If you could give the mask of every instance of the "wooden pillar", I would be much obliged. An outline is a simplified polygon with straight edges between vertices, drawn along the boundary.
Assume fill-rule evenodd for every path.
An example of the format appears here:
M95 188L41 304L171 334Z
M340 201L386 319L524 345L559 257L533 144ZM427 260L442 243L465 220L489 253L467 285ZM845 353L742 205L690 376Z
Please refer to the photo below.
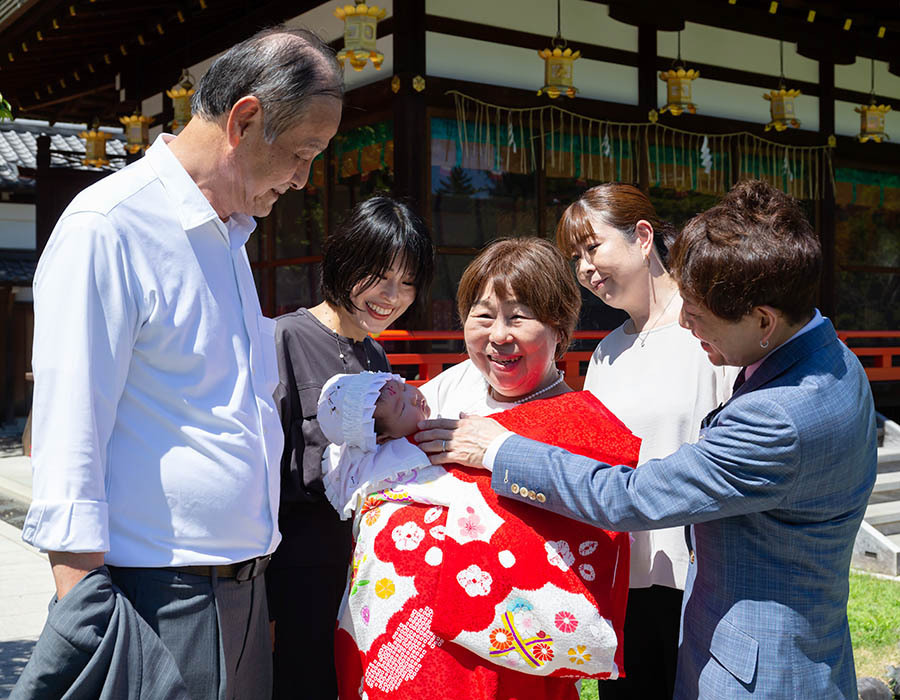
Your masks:
M820 174L823 184L823 198L819 201L817 226L823 255L823 270L820 297L820 307L823 314L833 318L836 310L836 285L837 279L836 268L837 264L835 236L836 208L834 194L831 183L832 175L828 164L823 158L823 166ZM834 66L833 62L819 61L819 130L824 140L835 133Z
M37 152L36 159L37 171L35 201L36 233L36 253L40 256L56 223L55 216L56 212L51 203L53 194L49 190L51 186L49 182L50 168L50 136L43 134L37 138Z
M14 416L15 394L15 384L14 369L15 365L13 309L14 297L11 286L2 286L0 290L0 309L2 309L2 322L0 322L0 346L3 352L1 377L0 394L3 398L2 417L3 423L12 420Z
M428 200L426 186L430 154L426 116L426 102L427 80L425 90L417 91L414 87L414 79L420 77L425 80L426 74L425 0L395 0L393 8L393 45L394 75L399 78L399 89L393 99L394 170L394 195L409 198L412 207L425 217Z
M652 110L657 108L657 73L656 66L658 50L657 39L657 29L655 25L641 23L638 27L638 102L642 115L647 115ZM648 156L649 152L649 142L645 148L642 139L638 139L638 183L641 190L648 192L650 184L650 176ZM650 129L645 137L650 141Z

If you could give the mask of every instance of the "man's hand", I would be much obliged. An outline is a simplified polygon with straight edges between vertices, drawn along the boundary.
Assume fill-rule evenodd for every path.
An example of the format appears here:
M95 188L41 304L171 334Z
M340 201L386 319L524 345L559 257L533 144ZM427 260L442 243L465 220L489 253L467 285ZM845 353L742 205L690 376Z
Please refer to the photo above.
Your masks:
M415 439L421 449L428 453L432 464L454 463L475 467L483 467L484 454L494 439L508 431L493 419L479 416L463 416L460 420L444 419L425 420L419 423L420 432L415 434Z
M104 564L104 552L87 553L49 552L48 554L57 591L57 599L61 599L88 573Z

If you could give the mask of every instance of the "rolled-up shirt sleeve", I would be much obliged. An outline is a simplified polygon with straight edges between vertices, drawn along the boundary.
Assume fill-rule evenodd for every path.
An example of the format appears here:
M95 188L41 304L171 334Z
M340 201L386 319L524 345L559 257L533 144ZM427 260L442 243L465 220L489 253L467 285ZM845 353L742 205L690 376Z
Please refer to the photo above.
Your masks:
M46 551L105 552L109 550L107 494L107 447L115 424L117 408L126 381L140 321L141 293L129 264L126 247L103 213L79 212L66 216L58 223L39 264L34 283L35 324L33 353L34 389L32 427L33 498L23 529L23 540Z

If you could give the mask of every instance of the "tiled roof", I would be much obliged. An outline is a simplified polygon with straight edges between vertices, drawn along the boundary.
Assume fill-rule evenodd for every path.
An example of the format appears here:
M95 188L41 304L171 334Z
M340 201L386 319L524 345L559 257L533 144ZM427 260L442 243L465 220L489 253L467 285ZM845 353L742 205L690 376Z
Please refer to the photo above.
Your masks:
M33 177L22 177L19 168L36 169L37 139L43 132L51 137L51 167L66 167L83 170L94 169L84 166L81 162L85 152L85 141L77 135L87 126L70 124L49 126L46 122L21 119L0 124L0 187L6 185L33 186ZM124 140L121 134L116 134L107 143L107 157L111 159L111 164L105 169L119 169L125 165L125 155Z

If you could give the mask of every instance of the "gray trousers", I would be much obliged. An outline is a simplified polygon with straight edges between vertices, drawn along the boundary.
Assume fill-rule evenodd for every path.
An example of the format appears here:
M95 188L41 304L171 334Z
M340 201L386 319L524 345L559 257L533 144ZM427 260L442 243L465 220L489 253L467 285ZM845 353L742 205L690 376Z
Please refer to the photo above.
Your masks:
M174 657L192 700L270 700L272 692L272 660L264 577L260 576L242 583L229 579L219 579L182 573L160 568L130 568L108 566L113 583L123 591L139 614L154 630Z

